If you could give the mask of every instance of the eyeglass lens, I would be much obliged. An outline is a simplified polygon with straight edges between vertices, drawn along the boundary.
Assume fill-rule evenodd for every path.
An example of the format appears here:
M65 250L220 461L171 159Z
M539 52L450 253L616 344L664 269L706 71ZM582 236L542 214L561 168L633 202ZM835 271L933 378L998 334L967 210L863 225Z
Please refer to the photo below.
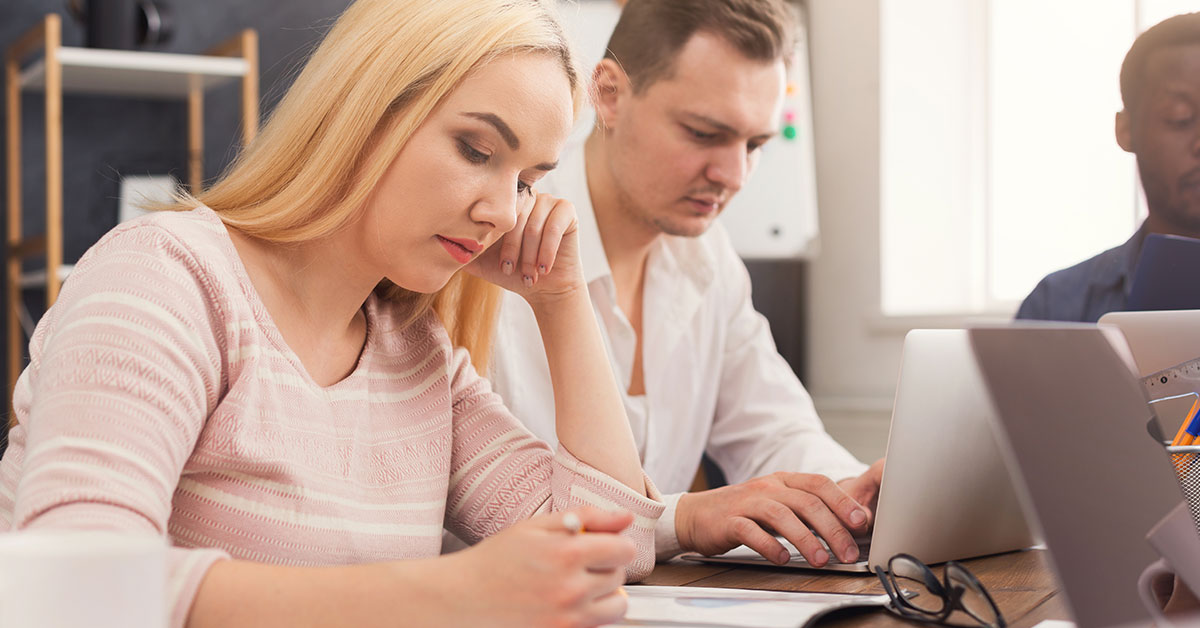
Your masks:
M946 599L942 586L931 570L923 564L899 555L889 562L889 570L895 584L901 590L896 592L902 596L904 591L916 594L906 599L907 604L921 611L934 615L941 613L945 607Z
M995 605L978 580L960 565L956 563L951 563L946 566L946 577L950 586L958 588L962 591L959 601L962 608L980 622L989 625L1003 625L1002 620Z

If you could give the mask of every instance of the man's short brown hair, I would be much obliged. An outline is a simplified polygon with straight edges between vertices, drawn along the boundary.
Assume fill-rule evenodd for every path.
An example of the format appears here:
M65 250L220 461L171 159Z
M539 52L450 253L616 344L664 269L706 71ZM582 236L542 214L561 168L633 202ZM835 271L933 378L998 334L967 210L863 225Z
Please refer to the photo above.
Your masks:
M635 92L641 92L656 81L670 77L677 54L695 33L702 32L720 37L750 59L768 62L781 59L788 63L794 48L795 28L791 9L784 0L628 0L608 44L605 57L616 61L628 76Z

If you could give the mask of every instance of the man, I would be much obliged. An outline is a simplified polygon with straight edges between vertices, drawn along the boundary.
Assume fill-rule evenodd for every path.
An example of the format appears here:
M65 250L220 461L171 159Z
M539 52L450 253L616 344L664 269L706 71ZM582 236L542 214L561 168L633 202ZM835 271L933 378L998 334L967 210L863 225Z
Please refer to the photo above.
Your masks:
M1148 206L1148 218L1127 242L1072 267L1048 275L1035 288L1018 309L1017 319L1095 322L1104 312L1125 310L1133 273L1146 235L1151 232L1200 238L1200 12L1171 17L1139 35L1126 55L1119 74L1123 108L1115 117L1116 140L1121 149L1134 154Z
M775 348L766 321L751 305L749 276L716 218L742 185L757 160L762 145L778 133L793 31L789 10L782 0L629 0L609 43L607 55L594 70L597 124L581 151L565 154L553 181L541 188L573 201L578 211L582 263L646 472L667 496L668 510L658 524L655 541L660 559L688 550L714 555L744 543L777 563L789 556L769 531L784 535L816 566L831 559L809 528L826 540L837 558L848 563L859 557L852 535L867 531L882 471L882 461L868 469L826 434L805 390ZM494 385L512 409L538 436L555 443L551 384L533 316L523 301L504 297L491 367ZM734 485L685 495L705 451L716 461ZM514 259L526 276L539 270Z

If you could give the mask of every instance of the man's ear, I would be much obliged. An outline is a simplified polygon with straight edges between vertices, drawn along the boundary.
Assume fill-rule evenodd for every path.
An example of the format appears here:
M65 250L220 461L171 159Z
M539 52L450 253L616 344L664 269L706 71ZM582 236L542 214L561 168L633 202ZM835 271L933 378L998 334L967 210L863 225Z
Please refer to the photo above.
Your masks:
M1115 118L1115 134L1118 145L1127 152L1134 153L1132 136L1131 121L1131 117L1128 111L1124 109L1116 113Z
M592 78L593 100L597 116L597 124L603 129L611 129L615 126L618 112L621 102L631 94L631 85L625 72L615 60L610 58L604 58L595 67Z

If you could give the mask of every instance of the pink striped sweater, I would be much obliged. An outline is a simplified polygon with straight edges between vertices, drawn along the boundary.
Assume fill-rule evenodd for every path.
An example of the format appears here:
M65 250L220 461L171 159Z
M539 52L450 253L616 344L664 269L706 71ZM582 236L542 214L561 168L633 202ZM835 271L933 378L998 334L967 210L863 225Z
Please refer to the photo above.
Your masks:
M646 575L653 565L653 523L663 509L648 479L649 500L576 459L535 439L505 408L432 314L400 331L401 308L373 296L366 302L367 342L353 373L328 388L315 383L283 340L253 288L222 222L208 207L190 211L155 213L112 230L80 260L57 302L38 325L30 344L31 364L20 377L15 396L16 425L0 467L0 527L116 529L166 534L172 542L168 588L171 626L183 626L202 576L214 561L227 557L287 565L351 564L438 555L443 526L472 543L536 513L583 505L629 509L636 517L628 533L640 548L630 577Z

